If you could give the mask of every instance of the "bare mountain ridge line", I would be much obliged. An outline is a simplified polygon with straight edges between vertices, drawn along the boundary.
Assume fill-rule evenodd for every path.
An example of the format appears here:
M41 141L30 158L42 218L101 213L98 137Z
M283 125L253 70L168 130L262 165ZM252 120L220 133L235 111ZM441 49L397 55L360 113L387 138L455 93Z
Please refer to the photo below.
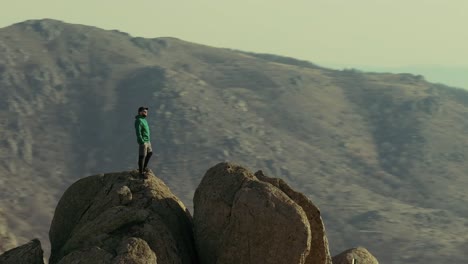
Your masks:
M28 29L32 29L36 32L43 35L48 41L53 40L48 38L54 35L53 28L57 29L56 34L57 34L64 30L62 29L67 26L71 28L80 29L84 31L102 31L102 29L93 26L67 23L59 20L49 19L43 19L41 20L30 20L14 24L4 28L13 27L17 27L28 30ZM257 53L231 49L218 48L255 57L268 61L289 65L311 68L320 68L320 67L308 61L301 60L290 57L264 53ZM147 44L155 42L163 46L167 46L165 40L170 40L188 43L192 45L196 45L204 47L210 47L202 44L198 44L186 41L173 37L159 37L151 38L135 37L125 32L117 30L107 30L107 32L121 34L122 36L130 38L133 43L140 47L154 52L154 46ZM148 42L148 40L152 41Z
M237 164L222 162L207 170L194 196L195 212L194 223L186 207L153 172L149 170L147 178L142 178L136 170L95 175L83 178L69 186L58 203L50 229L50 239L52 243L52 254L48 263L55 264L80 263L85 262L90 264L123 263L185 263L189 264L204 263L263 263L332 264L324 227L318 208L302 194L292 189L282 180L265 176L260 170L255 174ZM5 264L22 263L44 264L40 240L35 239L29 243L0 255L0 261ZM226 214L224 206L215 206L227 202L230 208L226 220L218 217ZM212 223L222 223L219 230L208 230ZM372 264L378 263L374 258L373 262L362 262ZM369 256L373 256L365 249L361 248ZM355 259L364 260L361 255ZM228 202L227 197L234 199Z
M465 136L468 125L465 116L468 103L466 91L429 83L413 76L393 74L369 74L362 72L315 69L271 62L241 53L170 39L161 41L130 38L120 33L58 23L63 29L62 34L50 40L28 28L7 27L0 31L0 56L2 60L0 68L0 165L1 193L4 215L9 231L17 237L18 243L23 244L34 234L44 242L55 205L64 189L80 175L89 175L116 169L124 170L134 168L134 136L130 124L135 106L150 105L157 159L154 167L175 193L188 204L204 170L202 165L217 160L230 160L265 170L266 175L279 175L313 200L323 201L322 216L329 223L328 235L334 252L340 252L356 244L364 245L383 261L401 261L402 256L411 256L417 262L444 260L458 261L466 232L465 187L468 183L464 176L467 142ZM361 230L380 229L384 234L363 236ZM447 252L447 255L433 255L422 246ZM347 203L363 205L352 210L341 210ZM439 241L428 242L436 233ZM344 235L337 230L346 230Z

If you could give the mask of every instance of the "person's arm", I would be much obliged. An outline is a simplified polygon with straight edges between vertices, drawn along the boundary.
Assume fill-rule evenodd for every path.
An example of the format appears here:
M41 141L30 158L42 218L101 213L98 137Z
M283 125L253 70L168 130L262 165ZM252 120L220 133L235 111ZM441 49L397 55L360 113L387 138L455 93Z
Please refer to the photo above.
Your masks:
M140 145L144 143L143 140L142 134L141 132L142 122L140 120L136 120L135 123L135 127L137 139L138 144L140 144Z

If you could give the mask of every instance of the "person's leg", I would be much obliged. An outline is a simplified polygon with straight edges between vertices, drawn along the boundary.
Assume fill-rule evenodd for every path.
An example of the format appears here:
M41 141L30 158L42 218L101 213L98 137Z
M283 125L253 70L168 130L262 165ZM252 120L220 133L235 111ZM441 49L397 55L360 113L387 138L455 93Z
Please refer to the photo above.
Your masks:
M140 146L139 144L139 156L138 163L139 173L142 174L143 174L144 163L146 154L146 148L145 144L141 144Z
M142 174L143 174L143 168L145 157L145 156L140 155L138 161L139 173Z
M148 152L150 153L147 153L144 163L143 171L144 170L148 169L147 168L148 163L152 155L152 152Z
M143 167L145 171L147 169L148 163L153 153L152 151L152 147L150 142L146 143L148 144L144 144L147 145L147 153L145 158L144 167Z

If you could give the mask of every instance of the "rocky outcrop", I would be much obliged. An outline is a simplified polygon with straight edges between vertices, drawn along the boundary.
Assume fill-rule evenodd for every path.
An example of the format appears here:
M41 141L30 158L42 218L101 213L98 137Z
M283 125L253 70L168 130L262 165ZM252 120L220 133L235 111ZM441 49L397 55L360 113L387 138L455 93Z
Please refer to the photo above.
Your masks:
M311 251L305 262L307 264L331 264L332 262L329 250L328 240L325 231L325 226L322 220L318 207L313 204L312 201L303 194L292 189L284 180L277 178L271 178L264 175L262 170L255 172L255 176L260 180L271 184L283 191L286 195L300 206L306 214L308 219L311 231Z
M377 264L379 263L377 259L366 249L362 247L356 247L358 248L353 248L345 251L333 257L333 264L352 264L353 259L355 259L357 264Z
M83 178L70 186L59 201L49 233L52 249L50 263L55 264L145 264L149 263L212 264L251 263L274 264L332 264L324 225L318 208L304 195L294 190L281 179L268 177L261 170L254 173L234 163L220 163L208 170L195 193L194 202L194 224L187 209L165 184L150 171L147 179L141 178L136 171L104 174ZM29 243L0 255L0 264L43 264L43 252L39 240L35 239ZM377 260L363 247L348 250L334 257L333 264L353 264L353 258L360 264L378 264Z
M73 252L63 258L60 262L60 264L73 264L79 261L82 263L101 263L124 264L130 263L133 264L137 264L158 263L155 253L149 246L145 240L138 238L132 238L134 237L123 240L120 246L117 250L115 258L111 253L97 247L89 249Z
M168 187L150 171L149 179L141 179L135 171L91 176L80 180L69 187L58 203L49 233L52 249L50 263L71 264L79 260L83 263L151 263L169 263L198 263L193 242L192 223L190 215L180 200L172 194Z
M49 233L52 248L50 264L128 264L166 263L195 264L241 264L248 263L277 264L332 264L324 225L318 208L304 195L294 190L281 179L268 177L261 170L254 173L234 163L220 163L208 170L195 193L194 202L194 224L188 210L160 179L150 172L148 178L142 179L136 171L104 174L83 178L69 187L58 203ZM43 252L39 240L35 239L29 243L0 255L0 264L43 264ZM353 258L360 264L378 264L377 260L363 247L348 250L334 257L333 264L352 264Z
M312 230L323 230L313 237L316 241L319 237L325 238L323 224L318 227L312 227L320 218L318 209L306 198L293 191L283 182L269 178L258 172L260 179L243 167L229 163L220 163L207 171L195 193L194 202L194 220L196 244L201 262L208 264L239 263L292 263L330 263L326 239L320 242L313 241ZM323 246L318 248L313 248L312 243ZM320 249L320 253L312 252Z
M43 252L40 241L35 239L30 242L24 245L10 250L1 255L0 256L0 263L3 264L44 264L43 257Z

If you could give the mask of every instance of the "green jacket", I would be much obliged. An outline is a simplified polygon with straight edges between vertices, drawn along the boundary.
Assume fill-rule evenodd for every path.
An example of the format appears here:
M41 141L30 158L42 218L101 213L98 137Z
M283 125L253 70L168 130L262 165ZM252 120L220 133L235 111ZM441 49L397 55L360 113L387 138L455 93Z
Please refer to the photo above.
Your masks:
M142 144L148 142L150 142L150 130L147 122L146 117L139 115L138 114L135 118L135 127L137 139L138 144Z

